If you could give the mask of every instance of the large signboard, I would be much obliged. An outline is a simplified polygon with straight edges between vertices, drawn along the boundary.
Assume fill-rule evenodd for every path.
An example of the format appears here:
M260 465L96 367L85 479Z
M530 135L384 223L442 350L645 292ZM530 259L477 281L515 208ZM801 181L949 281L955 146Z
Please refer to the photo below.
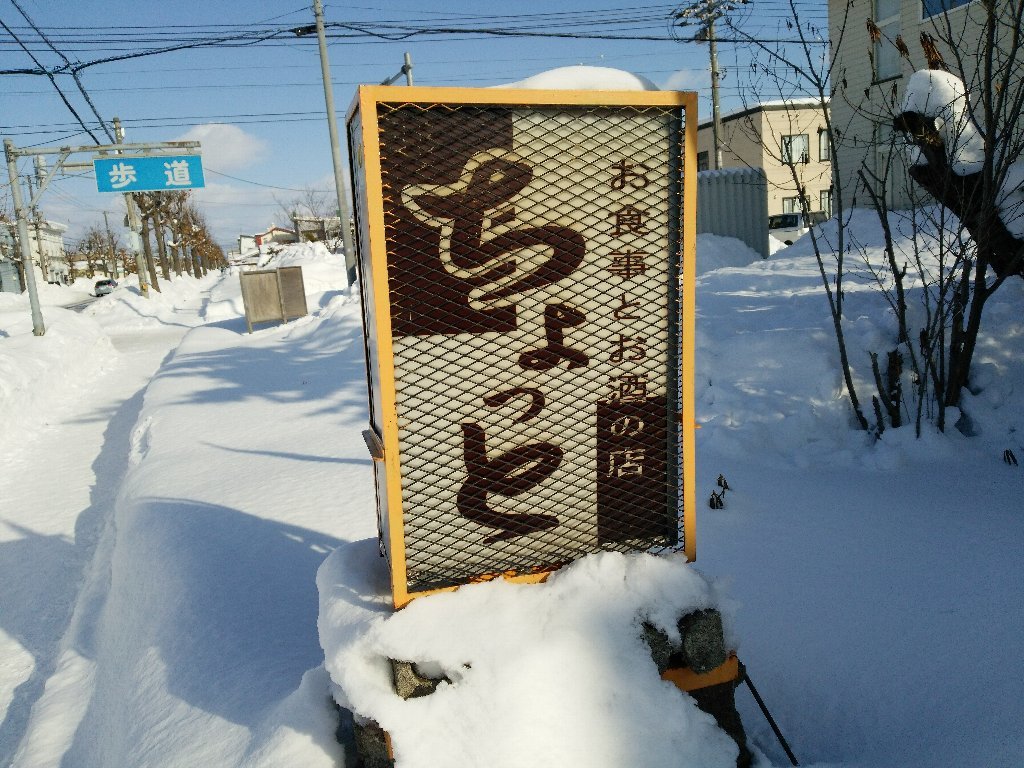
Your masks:
M692 428L692 287L695 111L693 94L508 91L387 87L362 87L348 124L354 171L370 396L371 443L382 447L376 470L383 550L390 560L396 605L422 593L498 574L537 575L595 550L685 551L693 557Z
M205 187L205 181L200 155L174 155L128 156L119 155L93 159L98 192L114 192L121 193L147 191L167 191Z

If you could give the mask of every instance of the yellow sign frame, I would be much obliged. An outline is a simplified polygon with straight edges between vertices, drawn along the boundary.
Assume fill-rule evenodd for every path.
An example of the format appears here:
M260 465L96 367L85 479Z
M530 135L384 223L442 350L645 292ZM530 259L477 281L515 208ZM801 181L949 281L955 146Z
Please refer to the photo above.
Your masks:
M374 327L364 329L366 334L372 333L377 352L382 433L367 440L377 445L380 455L373 457L384 464L387 503L386 548L389 555L393 601L397 610L418 596L456 590L455 586L410 593L407 586L399 440L387 259L378 116L378 104L446 104L492 106L540 106L681 107L684 117L683 176L681 238L682 257L679 329L681 337L681 411L683 526L683 552L689 562L696 559L694 348L695 323L697 96L695 92L485 89L444 87L360 86L347 114L349 123L358 115L362 156L350 158L354 169L358 167L366 188L365 226L369 243L361 243L360 258L370 258L374 284L361 289L372 294L374 308ZM481 575L480 581L500 577L519 582L540 582L548 577L550 570L527 573Z

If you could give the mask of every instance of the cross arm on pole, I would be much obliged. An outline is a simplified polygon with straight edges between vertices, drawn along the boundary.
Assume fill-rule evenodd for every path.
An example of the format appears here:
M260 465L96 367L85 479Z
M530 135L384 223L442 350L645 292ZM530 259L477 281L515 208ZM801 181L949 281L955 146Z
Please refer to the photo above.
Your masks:
M157 150L183 150L198 149L202 146L200 141L187 141L128 143L101 145L89 145L77 146L18 148L12 146L10 151L14 157L22 157L38 155L93 153L103 154L122 153Z
M35 208L41 196L47 187L53 175L61 171L65 166L65 162L71 151L69 148L67 151L60 154L51 172L48 173L39 180L38 186L29 203L29 208Z

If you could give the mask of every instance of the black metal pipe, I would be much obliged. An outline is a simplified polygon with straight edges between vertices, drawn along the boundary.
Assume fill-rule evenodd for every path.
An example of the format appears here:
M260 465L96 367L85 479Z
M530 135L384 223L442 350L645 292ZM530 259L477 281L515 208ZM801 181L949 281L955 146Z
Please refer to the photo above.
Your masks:
M799 764L797 760L768 709L749 676L744 666L744 671L743 678L757 703L793 766L798 766Z

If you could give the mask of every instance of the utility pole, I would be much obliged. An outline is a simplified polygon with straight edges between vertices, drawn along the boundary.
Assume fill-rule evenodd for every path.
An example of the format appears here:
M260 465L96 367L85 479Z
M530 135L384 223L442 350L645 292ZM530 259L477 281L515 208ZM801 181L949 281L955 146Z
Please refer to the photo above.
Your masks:
M320 59L332 156L341 233L344 250L346 268L350 285L354 282L356 271L355 253L350 225L350 212L343 180L343 169L334 104L333 94L327 50L322 4L321 0L314 0L314 12Z
M712 17L707 26L707 35L709 44L710 54L712 101L713 135L715 162L715 170L722 169L721 136L720 104L719 97L719 74L717 56L717 43L715 31L714 19Z
M717 40L715 28L715 22L737 7L737 4L746 4L749 0L697 0L693 4L679 9L672 16L681 27L692 24L700 25L693 39L700 41L705 40L709 43L712 103L712 124L714 151L714 170L721 169L723 164L721 151L722 129L720 115L719 87L720 77L717 56Z
M49 282L50 278L50 269L49 256L44 250L41 227L44 222L38 207L33 202L30 206L34 225L36 249L38 253L40 267L42 275L44 281ZM34 177L40 190L46 185L46 178L47 172L45 155L36 155L33 160ZM27 179L30 197L35 200L32 188L32 182L33 176L28 176Z
M143 297L149 297L149 288L145 272L149 268L142 250L142 227L139 213L136 207L132 194L126 193L124 197L126 206L130 232L130 245L135 255L136 269L139 281L140 291ZM113 121L116 144L124 144L124 131L119 117L113 117Z
M14 146L11 140L5 139L4 144L18 233L20 254L24 268L26 285L30 303L34 336L41 336L45 334L45 326L39 302L32 259L26 211L23 199L20 181L17 170L17 157L14 152Z
M103 212L105 223L105 227L107 236L110 262L109 274L115 279L118 277L116 255L113 236L109 223L108 211L104 210Z
M41 237L41 224L40 215L38 209L35 205L29 204L29 213L31 217L34 236L34 251L38 259L42 277L44 281L48 281L47 274L47 264L43 249ZM26 176L25 179L30 200L34 198L34 193L32 181L32 176Z

